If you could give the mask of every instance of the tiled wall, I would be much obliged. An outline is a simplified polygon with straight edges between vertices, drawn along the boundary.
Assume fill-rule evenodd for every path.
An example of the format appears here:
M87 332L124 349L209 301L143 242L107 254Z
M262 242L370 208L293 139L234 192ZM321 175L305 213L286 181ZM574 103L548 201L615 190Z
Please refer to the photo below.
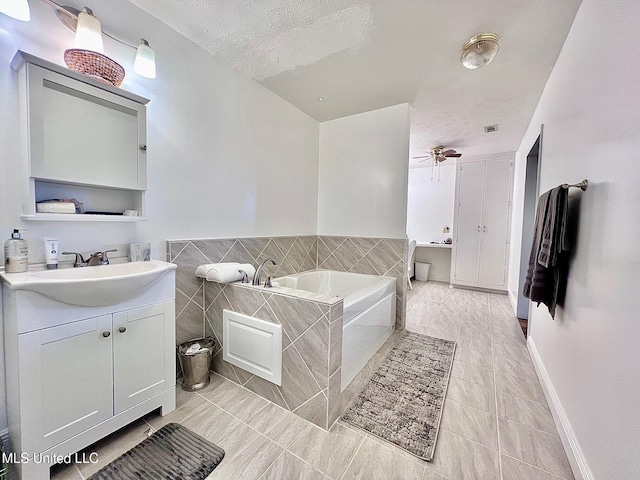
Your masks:
M176 276L176 342L180 343L196 337L212 335L218 340L212 368L227 378L242 385L275 403L324 428L328 428L342 413L357 392L351 386L340 393L342 353L342 302L332 306L330 300L317 300L310 294L300 293L303 298L272 290L268 293L246 285L205 282L195 277L194 272L198 264L233 261L257 265L267 258L275 258L279 265L265 268L266 275L281 276L317 268L396 277L396 329L404 328L406 284L406 240L357 237L303 236L171 241L167 242L168 259L178 265ZM222 360L222 312L225 308L283 325L283 383L279 387ZM357 384L360 377L364 378L372 372L364 369L352 384ZM368 365L377 365L381 359L376 357Z
M212 366L216 372L325 429L329 427L329 411L328 393L329 379L339 368L342 362L342 301L330 300L333 304L279 293L263 288L237 284L222 285L206 282L206 314L205 332L218 340L218 346L222 345L222 315L224 308L283 326L282 373L282 386L276 385L224 361L221 350L217 349Z
M317 267L317 236L292 236L288 237L255 237L232 239L214 239L167 241L167 260L177 264L176 279L176 342L180 343L204 335L205 323L204 319L205 293L203 287L203 281L194 275L195 269L200 264L234 261L256 265L268 258L274 258L278 262L277 266L268 265L265 269L265 275L285 275L313 269Z
M318 268L374 275L392 276L396 278L396 330L404 329L406 311L405 301L407 284L407 274L406 259L408 244L407 239L385 239L364 237L318 236Z

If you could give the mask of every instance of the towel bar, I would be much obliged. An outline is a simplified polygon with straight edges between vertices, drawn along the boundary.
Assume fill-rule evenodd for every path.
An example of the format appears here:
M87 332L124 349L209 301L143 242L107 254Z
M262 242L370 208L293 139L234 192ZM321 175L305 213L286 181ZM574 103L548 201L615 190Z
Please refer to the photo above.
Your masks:
M580 188L582 191L586 191L588 187L588 179L584 179L583 181L575 184L562 184L562 187L566 189L572 187Z

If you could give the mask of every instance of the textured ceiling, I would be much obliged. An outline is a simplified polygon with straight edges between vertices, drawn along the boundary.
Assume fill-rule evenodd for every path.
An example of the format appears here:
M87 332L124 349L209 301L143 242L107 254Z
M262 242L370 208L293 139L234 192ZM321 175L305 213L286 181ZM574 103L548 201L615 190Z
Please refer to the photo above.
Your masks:
M430 146L439 144L456 149L466 156L517 150L579 6L581 0L387 0L357 1L337 0L309 1L293 0L129 0L210 52L220 60L253 78L278 95L319 121L323 121L406 102L412 105L411 136L411 155L424 155ZM501 37L499 53L492 63L477 70L466 70L459 62L460 46L472 35L492 31ZM484 134L483 125L500 124L497 133Z

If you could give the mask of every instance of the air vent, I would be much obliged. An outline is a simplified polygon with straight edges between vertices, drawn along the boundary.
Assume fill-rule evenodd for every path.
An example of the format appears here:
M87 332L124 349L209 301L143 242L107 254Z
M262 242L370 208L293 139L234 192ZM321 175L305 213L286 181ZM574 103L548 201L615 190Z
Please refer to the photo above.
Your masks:
M496 132L498 129L498 124L493 124L495 125L490 125L484 126L484 129L485 133L489 133Z

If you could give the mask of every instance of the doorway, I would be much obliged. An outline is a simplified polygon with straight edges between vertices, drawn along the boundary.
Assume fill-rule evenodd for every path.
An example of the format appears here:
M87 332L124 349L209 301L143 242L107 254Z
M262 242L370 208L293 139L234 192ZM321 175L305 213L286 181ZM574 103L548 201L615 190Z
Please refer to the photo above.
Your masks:
M524 320L521 324L525 333L528 326L526 322L529 316L529 300L524 296L522 292L528 269L529 259L534 236L535 219L537 202L539 188L538 184L539 180L539 164L542 130L540 135L539 135L527 156L526 164L523 216L519 279L518 296L516 313L518 318Z

